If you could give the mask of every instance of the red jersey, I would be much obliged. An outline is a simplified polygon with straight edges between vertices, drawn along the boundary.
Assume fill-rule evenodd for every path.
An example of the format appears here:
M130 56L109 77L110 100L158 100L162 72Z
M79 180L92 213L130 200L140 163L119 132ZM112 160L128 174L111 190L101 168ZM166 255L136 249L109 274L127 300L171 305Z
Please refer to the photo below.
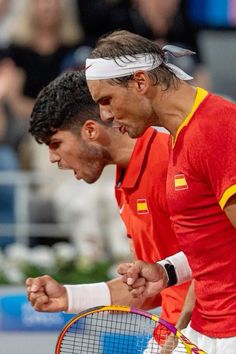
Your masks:
M191 266L195 283L196 302L192 317L191 327L199 332L211 337L227 337L236 336L236 230L231 223L222 209L227 201L236 191L236 106L220 97L210 94L202 89L198 89L195 103L192 111L181 125L178 131L174 146L171 150L167 182L167 194L170 212L176 235L182 249L185 253Z
M117 168L115 192L121 215L126 227L128 237L132 238L135 252L137 258L152 263L169 256L181 250L180 249L173 231L167 210L166 193L166 181L169 152L168 145L169 135L158 132L154 128L149 128L141 138L137 139L127 170ZM175 286L165 289L162 293L162 317L175 325L182 307L189 284Z

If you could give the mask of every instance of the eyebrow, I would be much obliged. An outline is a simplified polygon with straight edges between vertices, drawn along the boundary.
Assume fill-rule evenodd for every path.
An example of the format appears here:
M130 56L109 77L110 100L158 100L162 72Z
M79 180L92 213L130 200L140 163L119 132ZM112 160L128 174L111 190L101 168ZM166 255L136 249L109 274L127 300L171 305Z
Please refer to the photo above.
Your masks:
M60 138L50 137L46 143L46 145L48 145L55 142L59 142L60 140Z

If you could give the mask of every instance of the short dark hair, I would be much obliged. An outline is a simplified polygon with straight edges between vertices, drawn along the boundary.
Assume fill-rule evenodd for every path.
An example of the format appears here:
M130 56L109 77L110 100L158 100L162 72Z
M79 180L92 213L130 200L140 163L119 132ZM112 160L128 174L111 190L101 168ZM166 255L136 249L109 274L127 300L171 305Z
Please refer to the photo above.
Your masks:
M41 90L37 97L31 114L29 131L38 143L48 143L51 137L58 129L63 130L70 130L79 133L81 128L86 120L91 119L103 123L100 117L98 105L93 100L88 89L84 72L80 71L81 72L68 72L63 74L54 80Z
M117 57L126 56L130 56L131 58L138 54L148 53L153 56L154 64L157 57L163 63L156 68L152 70L147 72L151 80L153 85L162 84L167 88L179 81L179 80L171 70L165 65L166 59L164 51L160 48L158 44L146 38L136 34L130 32L125 30L120 30L105 35L99 38L96 44L96 47L92 51L89 58L93 58L114 59ZM130 75L125 77L112 79L110 81L127 87L128 80L132 79L133 75Z

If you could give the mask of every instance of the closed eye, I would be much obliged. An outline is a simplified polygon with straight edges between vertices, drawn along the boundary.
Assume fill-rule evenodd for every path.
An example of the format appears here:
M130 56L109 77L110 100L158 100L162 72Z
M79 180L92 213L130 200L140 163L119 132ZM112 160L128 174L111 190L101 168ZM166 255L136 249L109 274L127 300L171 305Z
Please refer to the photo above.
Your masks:
M58 149L58 148L60 144L59 142L49 142L48 145L49 149L54 150Z
M111 98L109 97L104 97L98 100L98 102L99 104L105 106L105 105L109 105L110 103Z

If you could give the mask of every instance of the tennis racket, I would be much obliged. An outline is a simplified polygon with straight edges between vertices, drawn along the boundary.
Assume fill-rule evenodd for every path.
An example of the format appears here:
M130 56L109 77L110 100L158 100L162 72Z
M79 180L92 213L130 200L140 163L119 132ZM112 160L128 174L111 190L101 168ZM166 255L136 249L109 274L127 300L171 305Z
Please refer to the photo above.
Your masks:
M87 310L74 317L63 329L58 339L55 354L109 354L136 354L140 353L147 354L152 354L156 353L165 354L173 353L202 354L207 354L188 340L184 335L173 326L157 316L136 308L124 306L99 306Z

